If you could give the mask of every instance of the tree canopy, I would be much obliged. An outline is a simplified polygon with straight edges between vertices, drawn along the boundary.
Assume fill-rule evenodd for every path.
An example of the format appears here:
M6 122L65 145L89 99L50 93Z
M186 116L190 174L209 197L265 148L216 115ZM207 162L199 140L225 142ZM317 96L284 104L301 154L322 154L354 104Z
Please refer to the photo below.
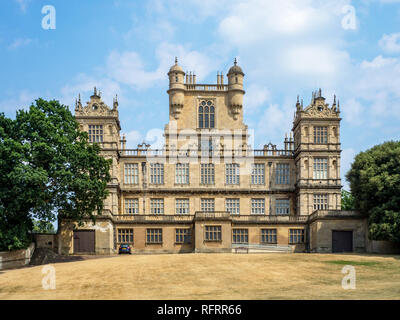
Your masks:
M67 107L54 100L50 101L39 99L26 110L18 110L15 120L7 118L4 114L0 114L0 250L9 250L23 248L28 242L28 234L33 228L32 219L47 222L53 222L61 212L63 216L80 222L85 218L95 219L95 212L102 214L103 202L108 193L106 187L110 179L110 161L105 159L99 154L101 148L96 144L89 144L87 133L79 131L79 125Z
M367 215L369 220L369 229L371 239L380 240L385 240L400 241L400 141L390 141L374 147L364 152L359 153L355 158L351 168L346 177L350 184L351 192L354 197L354 208Z
M341 192L341 209L344 210L354 210L354 198L351 193L351 192L348 191L343 189Z

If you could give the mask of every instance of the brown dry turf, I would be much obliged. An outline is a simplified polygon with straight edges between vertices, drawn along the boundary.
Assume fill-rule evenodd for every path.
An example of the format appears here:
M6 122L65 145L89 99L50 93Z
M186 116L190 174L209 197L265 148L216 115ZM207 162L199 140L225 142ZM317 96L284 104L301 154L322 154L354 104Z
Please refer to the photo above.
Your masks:
M113 256L105 258L53 264L56 271L56 290L46 290L42 288L42 266L37 266L0 272L0 299L400 299L400 256L348 255L324 254L290 254L271 253L267 254L177 254ZM346 263L356 267L356 290L344 290L341 285L343 276L341 270Z

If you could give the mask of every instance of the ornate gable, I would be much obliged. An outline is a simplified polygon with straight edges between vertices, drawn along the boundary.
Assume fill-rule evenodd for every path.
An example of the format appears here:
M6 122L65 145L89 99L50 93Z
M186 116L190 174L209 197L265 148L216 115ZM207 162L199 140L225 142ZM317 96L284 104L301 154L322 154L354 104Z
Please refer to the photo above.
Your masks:
M98 93L95 86L94 90L94 94L90 97L90 101L88 101L85 107L82 107L81 101L79 95L79 99L76 101L75 116L100 116L104 117L105 116L118 117L118 103L117 98L114 98L113 105L112 109L102 101L100 90Z
M328 103L325 103L325 99L321 93L321 88L319 91L312 94L312 99L310 105L303 109L303 104L298 101L296 106L297 110L295 116L295 120L302 118L338 118L340 114L340 109L339 102L336 106L336 95L334 98L334 102L330 108Z

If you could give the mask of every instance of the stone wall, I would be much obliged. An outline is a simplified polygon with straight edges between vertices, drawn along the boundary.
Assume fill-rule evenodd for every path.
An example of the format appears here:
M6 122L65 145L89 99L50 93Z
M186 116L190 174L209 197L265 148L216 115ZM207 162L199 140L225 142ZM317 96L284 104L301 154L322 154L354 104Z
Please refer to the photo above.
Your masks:
M33 236L36 246L36 248L45 248L57 251L58 245L58 239L57 234L52 234L36 233L38 234L33 234Z
M318 211L316 215L310 217L310 251L312 252L327 253L332 252L332 231L353 231L353 252L360 253L367 252L368 246L368 234L367 219L361 216L357 212L335 211Z
M385 254L400 254L400 243L393 242L389 241L384 241L370 240L368 246L368 252L372 253Z
M29 247L26 249L19 250L13 251L8 251L0 252L0 270L7 269L9 269L21 267L28 265L35 249L35 244L31 243Z

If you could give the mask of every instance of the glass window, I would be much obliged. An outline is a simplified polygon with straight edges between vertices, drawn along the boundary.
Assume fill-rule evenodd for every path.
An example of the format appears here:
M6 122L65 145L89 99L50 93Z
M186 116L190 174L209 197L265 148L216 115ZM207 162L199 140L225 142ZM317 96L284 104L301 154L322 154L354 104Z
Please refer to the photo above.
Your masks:
M276 215L289 215L290 213L290 203L289 199L276 199Z
M89 125L89 129L88 134L89 138L89 142L103 142L103 125Z
M240 176L240 169L239 164L226 164L226 184L235 184L235 185L239 184Z
M136 163L127 163L124 165L125 171L125 178L124 180L125 184L138 184L138 164Z
M176 214L189 214L189 199L176 199Z
M278 163L276 166L276 184L289 184L290 178L290 168L289 164L283 163Z
M291 244L295 244L304 243L304 229L289 229L289 243Z
M201 184L214 184L214 175L215 173L214 164L201 164Z
M138 214L139 212L139 203L138 199L125 199L125 214Z
M326 158L314 158L313 165L313 179L327 179L328 165L328 159Z
M314 210L327 210L328 208L328 195L326 194L314 194L313 199L313 206Z
M319 144L327 144L328 142L328 137L327 133L328 131L326 126L315 126L314 129L314 143Z
M272 244L276 244L277 242L277 229L261 229L261 243Z
M231 214L240 214L240 199L236 198L227 198L226 201L226 211L230 213Z
M158 163L151 163L150 166L150 183L153 184L163 184L164 182L164 164Z
M211 198L204 198L206 199L201 199L201 211L206 212L214 212L215 210L215 199Z
M158 244L163 242L162 235L162 229L147 229L146 232L146 243L151 244Z
M118 242L121 243L133 243L134 239L133 236L133 229L118 229Z
M175 229L176 231L176 236L175 243L180 244L186 244L191 243L191 229L187 228L178 228L180 229Z
M252 165L252 173L251 178L252 184L259 184L263 185L265 182L265 166L264 164L260 164L256 163Z
M221 226L205 226L205 241L221 241L222 237L221 236L222 231L221 230Z
M248 229L233 229L233 234L232 243L239 244L247 244L248 242Z
M254 214L265 214L265 199L251 199L251 213Z
M187 163L177 163L176 166L175 183L178 184L189 184L189 164Z
M164 199L152 199L150 200L151 214L164 214Z
M204 100L200 102L200 105L198 110L199 118L199 128L214 128L215 126L215 108L212 101L209 100L207 101Z

